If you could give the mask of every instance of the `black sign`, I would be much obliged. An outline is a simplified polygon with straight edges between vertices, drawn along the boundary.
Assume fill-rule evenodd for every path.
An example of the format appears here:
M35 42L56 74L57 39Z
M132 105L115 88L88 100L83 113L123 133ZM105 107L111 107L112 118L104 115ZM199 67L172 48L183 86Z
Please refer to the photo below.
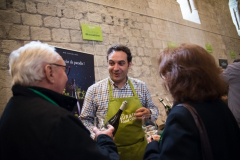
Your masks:
M223 68L224 69L226 69L228 65L227 59L219 59L219 66Z
M70 72L68 76L68 81L63 92L63 94L76 98L78 101L77 106L74 107L73 112L75 116L79 116L80 115L82 106L86 91L87 91L88 87L95 83L94 68L94 57L93 55L75 51L60 48L56 48L56 52L60 54L64 61L65 61L66 65L71 67Z

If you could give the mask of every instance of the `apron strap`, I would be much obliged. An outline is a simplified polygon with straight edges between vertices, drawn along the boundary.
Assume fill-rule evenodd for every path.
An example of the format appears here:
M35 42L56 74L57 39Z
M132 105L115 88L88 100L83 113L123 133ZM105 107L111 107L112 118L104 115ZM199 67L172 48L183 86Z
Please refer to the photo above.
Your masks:
M132 83L131 82L129 78L128 81L128 82L133 93L135 98L139 98L138 97ZM111 88L110 80L108 80L109 92L109 98L112 99L113 97L112 86Z

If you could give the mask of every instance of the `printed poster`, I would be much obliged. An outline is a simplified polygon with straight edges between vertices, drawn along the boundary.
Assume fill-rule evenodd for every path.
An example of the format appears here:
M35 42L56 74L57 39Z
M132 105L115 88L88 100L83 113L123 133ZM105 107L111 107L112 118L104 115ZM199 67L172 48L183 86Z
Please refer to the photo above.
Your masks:
M73 112L75 116L79 116L81 112L81 110L83 103L84 98L87 90L91 85L95 83L94 66L94 56L90 54L60 48L54 47L56 48L56 52L60 54L65 62L67 66L71 66L70 72L68 76L68 80L64 90L62 94L76 98L78 101L77 105L74 107Z

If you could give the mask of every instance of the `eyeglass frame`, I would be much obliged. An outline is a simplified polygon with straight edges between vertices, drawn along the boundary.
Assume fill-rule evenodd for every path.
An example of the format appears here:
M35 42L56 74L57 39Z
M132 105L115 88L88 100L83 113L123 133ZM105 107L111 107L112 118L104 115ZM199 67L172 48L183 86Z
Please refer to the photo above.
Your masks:
M69 75L71 68L72 67L68 66L64 65L66 66L54 63L50 63L50 65L60 66L61 67L65 67L65 72L67 76ZM68 71L68 73L66 73L66 69L70 69Z

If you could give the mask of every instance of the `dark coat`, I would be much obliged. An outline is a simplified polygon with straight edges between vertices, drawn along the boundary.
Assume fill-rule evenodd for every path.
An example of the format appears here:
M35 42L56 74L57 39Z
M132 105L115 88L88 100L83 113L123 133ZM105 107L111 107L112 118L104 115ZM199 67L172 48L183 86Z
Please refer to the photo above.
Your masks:
M163 133L162 142L159 144L156 140L148 144L144 157L144 160L198 160L202 159L201 153L199 132L198 131L193 118L189 111L181 105L178 105L173 107L167 119L166 126ZM220 99L210 103L205 102L203 103L190 103L196 110L203 121L205 126L210 143L214 159L217 160L240 160L240 131L238 127L237 123L229 109L223 101Z
M88 160L104 159L102 160L118 159L117 148L111 138L106 135L99 135L96 143L91 139L89 131L85 127L79 119L71 114L70 111L76 103L76 99L62 95L53 91L47 89L35 87L30 87L41 92L57 103L60 107L57 106L25 87L18 85L12 87L13 96L8 103L4 111L0 120L0 160L12 160L16 159L21 160L73 160L77 159Z

